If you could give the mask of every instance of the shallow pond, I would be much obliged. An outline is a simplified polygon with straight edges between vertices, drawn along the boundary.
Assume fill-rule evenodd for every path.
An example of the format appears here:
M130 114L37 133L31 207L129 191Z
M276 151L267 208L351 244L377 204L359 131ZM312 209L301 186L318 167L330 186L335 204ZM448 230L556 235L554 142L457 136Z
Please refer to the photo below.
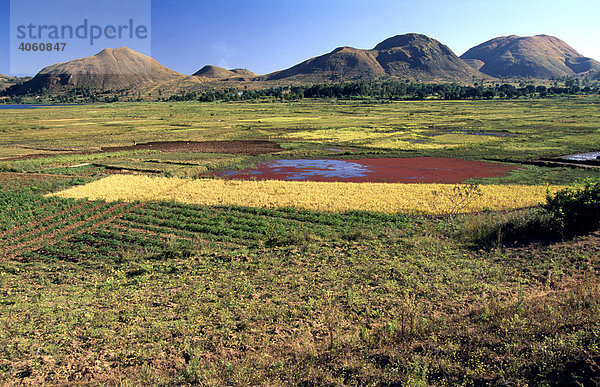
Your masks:
M50 105L34 105L26 104L16 105L4 104L0 104L0 110L9 109L27 109L48 108L64 107L73 106L77 106L77 104L72 104Z
M573 161L584 161L597 160L600 156L600 151L596 152L593 152L563 156L562 158L566 160Z
M496 163L445 158L425 157L413 158L392 158L348 160L328 159L311 160L307 159L289 160L279 160L258 164L254 169L223 171L216 176L232 179L240 179L304 181L339 182L373 182L418 183L457 183L472 178L501 176L505 175L516 167Z

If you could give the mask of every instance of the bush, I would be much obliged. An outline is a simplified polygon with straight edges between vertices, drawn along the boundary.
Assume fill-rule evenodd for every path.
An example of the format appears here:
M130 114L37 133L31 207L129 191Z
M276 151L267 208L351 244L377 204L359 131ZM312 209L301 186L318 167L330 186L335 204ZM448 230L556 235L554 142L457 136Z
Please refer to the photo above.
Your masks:
M559 223L564 233L569 234L574 234L587 232L597 230L600 226L600 181L592 181L588 180L582 188L568 188L558 191L554 196L547 194L547 202L543 207L550 212Z
M518 245L534 241L541 242L555 239L560 237L560 232L551 214L540 208L525 209L507 212L495 212L466 215L461 225L459 235L466 243L474 247L481 248L499 247L510 245Z

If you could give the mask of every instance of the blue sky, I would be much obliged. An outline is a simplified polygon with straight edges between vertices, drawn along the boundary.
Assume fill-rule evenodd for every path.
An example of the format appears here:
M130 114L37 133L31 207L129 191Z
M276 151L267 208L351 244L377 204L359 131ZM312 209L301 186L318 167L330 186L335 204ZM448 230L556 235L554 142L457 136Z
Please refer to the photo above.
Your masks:
M497 36L547 34L559 37L583 54L600 60L600 44L596 41L600 35L600 2L596 0L422 0L415 1L393 0L236 0L225 2L198 0L152 0L151 45L137 49L151 55L164 65L182 73L191 74L206 64L213 64L228 68L244 68L263 74L291 66L305 59L328 52L339 46L347 45L359 48L371 48L384 39L394 35L410 32L422 33L439 40L459 55L471 47ZM0 0L0 73L12 75L10 63L10 0ZM104 46L89 46L73 49L57 60L57 56L37 54L36 58L41 66L85 56L101 51ZM107 18L116 13L124 17L138 17L135 10L123 6L96 12L98 16ZM47 11L41 12L28 0L12 0L22 2L33 18L44 19ZM73 20L77 19L78 10L70 10ZM44 1L55 5L66 0Z

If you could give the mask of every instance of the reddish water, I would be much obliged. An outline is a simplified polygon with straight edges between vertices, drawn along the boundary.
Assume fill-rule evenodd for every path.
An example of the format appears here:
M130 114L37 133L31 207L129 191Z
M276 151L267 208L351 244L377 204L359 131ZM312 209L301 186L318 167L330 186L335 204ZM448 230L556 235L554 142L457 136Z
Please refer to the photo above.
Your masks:
M298 160L280 160L259 164L253 169L221 172L218 176L234 179L241 179L336 182L386 182L409 183L457 183L471 178L503 176L516 167L496 163L464 160L447 158L421 157L413 158L393 158L346 160L327 159L315 160L302 159Z

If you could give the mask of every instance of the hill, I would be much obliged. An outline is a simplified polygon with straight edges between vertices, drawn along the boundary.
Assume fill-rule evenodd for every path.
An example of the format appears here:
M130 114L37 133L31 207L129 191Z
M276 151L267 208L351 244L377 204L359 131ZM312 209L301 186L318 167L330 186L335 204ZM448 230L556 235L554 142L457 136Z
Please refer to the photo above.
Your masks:
M374 48L378 53L378 61L391 76L408 76L413 75L442 79L469 79L473 77L482 77L483 75L466 64L448 47L435 40L424 35L414 34L407 34L393 37L385 40Z
M8 77L1 74L0 75L0 91L1 91L5 89L9 86L8 81Z
M46 90L53 92L76 87L85 87L98 90L114 90L129 89L144 90L160 83L174 80L185 76L163 66L154 59L126 47L116 49L108 48L95 55L49 66L43 69L32 79L24 84L15 91L16 94L21 94Z
M6 89L12 85L16 82L17 82L17 78L13 77L5 76L7 75L0 74L0 91L2 91Z
M495 38L470 49L460 57L478 70L493 77L510 77L514 76L540 78L545 78L580 75L596 70L600 70L600 62L583 56L562 40L552 36L540 35L525 37L512 35Z
M242 78L241 80L251 79L258 75L246 69L236 69L228 70L224 68L212 65L207 65L192 75L202 78L215 79L231 79Z
M264 80L277 80L291 78L298 80L320 81L327 80L349 80L363 78L378 78L397 77L413 79L433 80L464 79L481 78L486 76L469 66L457 56L449 48L438 41L424 35L411 33L411 34L398 35L385 40L369 50L358 49L350 47L340 47L327 54L309 59L290 68L266 75Z

